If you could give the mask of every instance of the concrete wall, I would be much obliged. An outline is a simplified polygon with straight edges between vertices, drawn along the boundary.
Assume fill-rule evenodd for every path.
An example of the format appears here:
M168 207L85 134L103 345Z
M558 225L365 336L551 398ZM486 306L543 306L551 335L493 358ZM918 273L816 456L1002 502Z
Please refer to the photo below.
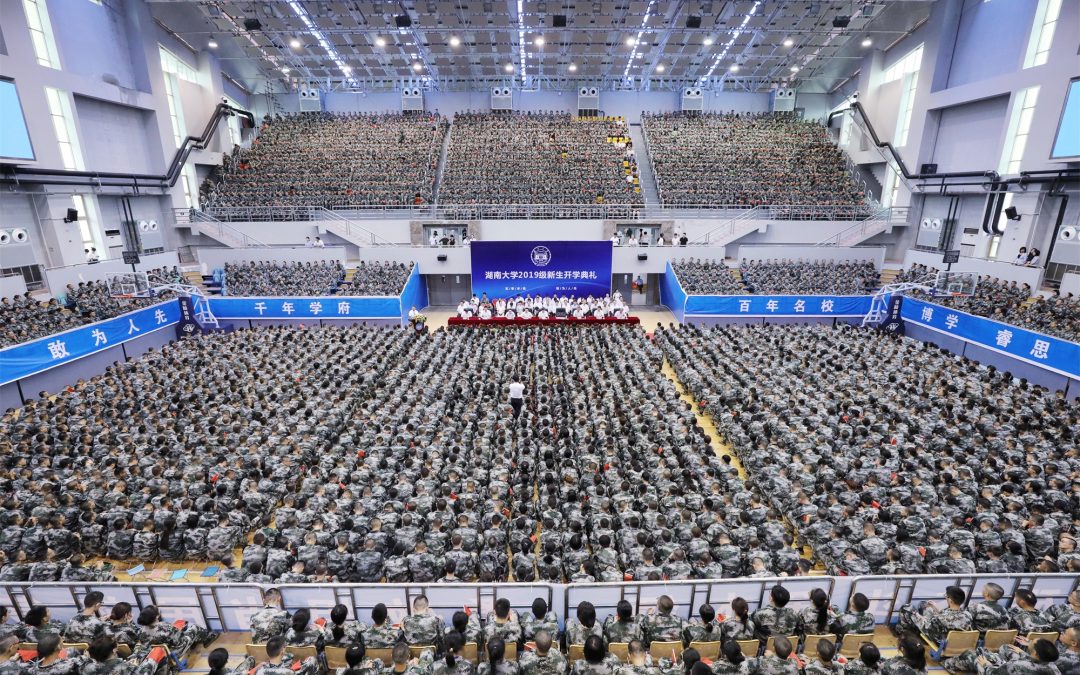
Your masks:
M20 274L6 276L0 277L0 298L10 298L15 296L24 294L27 290L23 276Z

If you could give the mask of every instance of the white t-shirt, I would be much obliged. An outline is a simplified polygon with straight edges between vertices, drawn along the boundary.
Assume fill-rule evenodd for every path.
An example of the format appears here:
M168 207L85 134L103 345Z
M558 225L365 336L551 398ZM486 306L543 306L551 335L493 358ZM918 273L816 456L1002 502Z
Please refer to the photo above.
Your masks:
M512 399L522 399L525 387L522 383L513 382L509 385L510 397Z

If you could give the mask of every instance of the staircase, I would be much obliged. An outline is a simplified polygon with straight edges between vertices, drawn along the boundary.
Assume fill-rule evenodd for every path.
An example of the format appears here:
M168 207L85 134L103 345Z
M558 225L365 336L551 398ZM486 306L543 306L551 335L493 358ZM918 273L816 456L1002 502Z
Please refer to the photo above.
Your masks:
M372 231L358 225L348 218L337 212L324 208L318 208L314 214L314 220L321 221L326 231L359 247L368 247L380 245L393 245L394 243L378 235Z
M760 206L740 212L737 216L696 238L690 243L711 246L724 246L748 234L759 231L764 232L768 226L767 220L769 216L768 207Z
M630 137L633 144L634 155L638 170L639 180L643 197L646 205L661 205L654 173L643 130L641 124L629 124Z
M174 209L174 216L177 226L187 226L191 232L209 237L231 248L260 247L267 245L251 237L237 229L198 209Z
M909 211L908 207L890 207L877 210L873 214L823 241L817 242L819 246L853 247L879 234L891 232L893 228L906 226Z

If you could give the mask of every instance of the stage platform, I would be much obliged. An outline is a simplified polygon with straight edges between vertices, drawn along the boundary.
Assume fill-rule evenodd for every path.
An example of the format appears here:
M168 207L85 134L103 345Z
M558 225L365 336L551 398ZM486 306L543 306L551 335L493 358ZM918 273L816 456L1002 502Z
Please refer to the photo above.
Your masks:
M608 318L598 319L592 317L581 319L572 318L560 319L555 318L543 319L538 318L524 319L519 318L515 319L495 318L485 320L478 318L464 319L460 317L449 317L446 324L451 327L509 326L562 325L589 325L622 324L636 325L640 324L640 318L636 316L631 316L625 319Z

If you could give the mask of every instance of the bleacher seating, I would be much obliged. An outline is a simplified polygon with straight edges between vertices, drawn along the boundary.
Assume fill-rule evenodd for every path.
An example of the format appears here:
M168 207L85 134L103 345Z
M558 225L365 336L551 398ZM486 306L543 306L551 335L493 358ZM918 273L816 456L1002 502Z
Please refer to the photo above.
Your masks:
M575 118L566 113L463 113L455 116L451 132L448 152L439 191L439 204L639 204L644 201L635 180L637 171L632 152L624 141L628 133L625 123L611 118Z
M401 206L432 203L437 166L448 125L439 115L301 113L264 119L258 138L247 149L236 147L202 186L200 201L203 207L319 206L329 208L352 205L380 205Z
M339 261L293 262L248 261L239 263L226 263L224 270L224 287L226 295L237 296L324 296L337 294L344 275L344 267Z
M844 166L841 153L828 139L824 128L819 122L805 121L790 113L744 113L734 114L671 112L641 115L661 202L668 207L738 205L863 206L865 198Z
M673 261L672 266L685 292L700 295L732 295L751 294L774 295L814 294L849 295L862 294L879 286L878 272L871 261L793 261L789 260L741 261L738 274L723 261L690 259Z

